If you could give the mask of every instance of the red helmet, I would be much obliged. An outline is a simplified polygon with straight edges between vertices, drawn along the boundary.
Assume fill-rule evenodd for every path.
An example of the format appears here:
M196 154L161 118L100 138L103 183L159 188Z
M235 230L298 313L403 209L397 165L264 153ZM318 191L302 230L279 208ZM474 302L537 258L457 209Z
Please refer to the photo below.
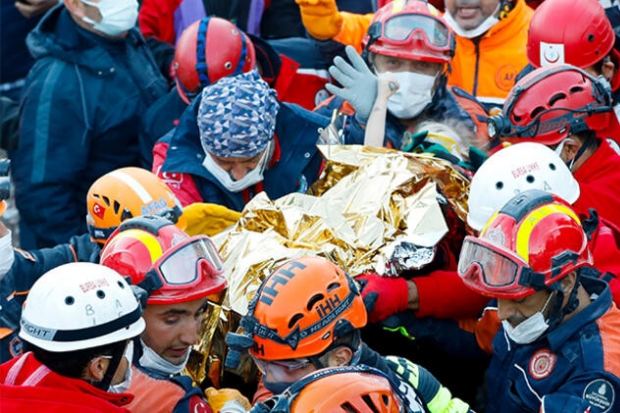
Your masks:
M437 9L426 1L418 0L396 0L381 8L376 12L363 42L365 51L393 57L440 63L449 63L454 54L455 46L454 35Z
M184 101L189 104L191 98L197 94L206 86L215 82L225 76L234 75L254 69L256 60L254 47L249 37L229 21L215 17L207 17L193 23L184 30L176 44L174 60L174 69L176 80L177 90Z
M502 114L490 117L488 121L489 135L493 138L501 138L515 143L527 140L549 145L556 145L570 135L589 130L597 131L606 128L610 122L611 100L611 92L608 83L604 80L598 80L579 68L569 65L554 65L537 69L521 79L512 89L504 105Z
M223 264L215 246L207 236L202 235L191 237L173 225L170 221L158 216L144 216L130 219L122 223L110 237L101 252L101 264L113 269L122 275L131 279L131 283L142 287L149 293L148 304L163 305L187 302L207 297L217 301L227 284L223 274Z
M404 412L406 408L406 397L388 375L377 369L363 365L354 366L336 367L319 370L304 377L292 385L281 395L276 396L268 402L259 404L251 412L258 411L276 413L305 413L309 412L338 413L397 413Z
M329 348L336 339L366 325L367 315L360 293L353 279L334 263L319 257L305 257L288 261L279 267L264 280L248 308L248 314L241 319L242 334L229 333L225 341L233 349L239 351L245 347L254 358L268 360L283 360L317 356Z
M527 55L530 62L536 67L546 66L551 64L566 63L585 69L599 62L611 52L615 41L615 33L605 13L604 9L597 0L581 0L576 2L572 0L546 0L534 13L529 27L527 49Z
M532 294L537 291L549 288L557 281L576 269L593 263L592 256L588 246L588 239L579 219L568 203L556 196L544 191L535 189L522 192L515 196L490 218L478 238L469 236L465 238L459 259L458 272L468 286L481 294L493 297L508 299L519 299Z

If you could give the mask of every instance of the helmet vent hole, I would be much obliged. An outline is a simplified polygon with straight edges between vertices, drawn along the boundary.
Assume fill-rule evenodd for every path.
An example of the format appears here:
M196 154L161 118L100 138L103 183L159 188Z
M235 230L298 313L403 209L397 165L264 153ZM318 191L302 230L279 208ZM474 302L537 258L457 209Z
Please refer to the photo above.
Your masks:
M573 94L580 93L584 92L584 88L580 86L575 86L570 89L570 94Z
M288 327L291 328L300 320L303 318L303 315L299 313L297 314L296 314L289 320Z
M534 176L530 175L529 174L526 178L526 181L531 184L532 182L533 184L535 180Z
M546 109L540 106L538 107L537 107L531 112L530 117L532 119L536 118L539 114L545 110ZM551 103L550 106L552 106Z
M114 214L117 215L120 209L120 204L119 202L115 200L114 203L113 207L114 211Z
M556 103L562 100L566 100L567 97L565 93L558 93L554 95L549 99L549 106L551 107L555 106ZM571 94L574 94L573 89L575 89L576 88L572 88L570 91Z
M381 399L382 401L384 406L389 406L389 397L387 395L383 394L381 395Z
M340 287L340 283L336 282L329 284L328 288L327 286L327 291L330 292L334 290L335 289Z
M121 289L124 289L125 287L123 283L119 281L117 283Z
M322 294L317 294L310 298L310 299L307 304L307 311L311 311L316 303L323 300L326 297Z
M497 181L495 185L498 190L502 190L504 186L503 182L501 181Z
M363 395L362 394L362 399L367 406L371 409L373 413L380 413L376 406L375 405L371 397L367 394Z
M224 65L225 69L229 70L232 69L232 64L229 60L227 63L226 61Z
M593 42L595 37L594 36L591 32L588 36L588 38L587 38L589 42Z
M109 208L110 204L110 201L108 197L104 196L103 195L102 199L106 204Z
M556 165L552 163L549 164L549 169L553 171L557 170L556 169Z
M70 296L68 296L65 298L65 302L67 305L71 305L75 303L75 301L74 297Z
M96 294L98 298L102 299L105 298L106 295L104 291L100 290L97 290Z
M358 411L353 408L349 402L345 402L340 406L344 412L349 413L358 413Z

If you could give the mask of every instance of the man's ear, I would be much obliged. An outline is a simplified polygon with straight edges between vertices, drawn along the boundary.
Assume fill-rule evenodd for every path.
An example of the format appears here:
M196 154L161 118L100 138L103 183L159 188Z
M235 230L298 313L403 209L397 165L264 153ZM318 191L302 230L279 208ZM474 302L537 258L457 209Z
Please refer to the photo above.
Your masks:
M574 286L576 281L577 275L576 271L572 271L561 280L560 283L561 287L565 297L570 294Z
M608 57L603 60L603 61L601 73L604 78L611 82L615 72L615 65L612 60Z
M330 353L328 361L328 366L330 367L345 366L349 365L353 355L353 353L351 349L345 346L341 346L336 348Z
M561 156L564 162L569 162L575 158L578 152L582 145L581 140L577 137L573 135L571 138L565 140L564 147L562 151L562 155Z
M106 359L100 356L95 356L89 363L86 369L85 375L86 375L85 379L90 380L96 382L102 381L109 365L109 360Z

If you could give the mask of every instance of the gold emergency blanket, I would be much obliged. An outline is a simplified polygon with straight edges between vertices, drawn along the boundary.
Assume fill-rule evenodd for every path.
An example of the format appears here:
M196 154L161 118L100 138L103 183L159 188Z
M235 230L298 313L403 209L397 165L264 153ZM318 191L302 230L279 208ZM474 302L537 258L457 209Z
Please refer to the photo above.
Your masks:
M468 180L451 167L448 162L423 154L414 154L382 148L355 145L337 146L318 146L325 159L325 168L321 177L306 194L294 193L272 201L264 193L260 193L247 204L238 223L213 238L225 263L228 291L222 306L215 306L207 313L200 342L188 365L188 370L197 383L202 383L207 373L217 387L222 376L226 347L222 341L227 332L236 330L240 316L246 313L248 304L261 282L273 269L286 260L307 255L318 255L328 258L353 275L376 269L386 258L382 254L388 245L403 240L424 247L433 247L448 230L438 200L437 186L461 219L466 217ZM246 360L236 372L247 381L255 379L250 363Z

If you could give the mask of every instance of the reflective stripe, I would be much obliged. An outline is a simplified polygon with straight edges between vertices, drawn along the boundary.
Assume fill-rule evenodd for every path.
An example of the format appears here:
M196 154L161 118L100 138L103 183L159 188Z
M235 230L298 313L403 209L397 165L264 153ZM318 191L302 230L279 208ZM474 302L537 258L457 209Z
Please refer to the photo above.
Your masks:
M109 174L116 178L131 188L131 190L139 196L142 202L146 204L154 199L144 186L128 174L120 171L114 171Z
M145 247L148 250L152 264L163 255L163 249L156 236L148 232L139 229L131 228L132 229L123 230L115 237L111 240L110 245L111 245L123 239L132 239L140 241Z
M569 208L563 205L548 204L541 207L526 216L523 220L518 230L516 238L516 253L521 257L529 264L529 241L532 233L537 224L545 218L555 213L559 213L568 215L571 217L581 226L580 220L574 212Z

